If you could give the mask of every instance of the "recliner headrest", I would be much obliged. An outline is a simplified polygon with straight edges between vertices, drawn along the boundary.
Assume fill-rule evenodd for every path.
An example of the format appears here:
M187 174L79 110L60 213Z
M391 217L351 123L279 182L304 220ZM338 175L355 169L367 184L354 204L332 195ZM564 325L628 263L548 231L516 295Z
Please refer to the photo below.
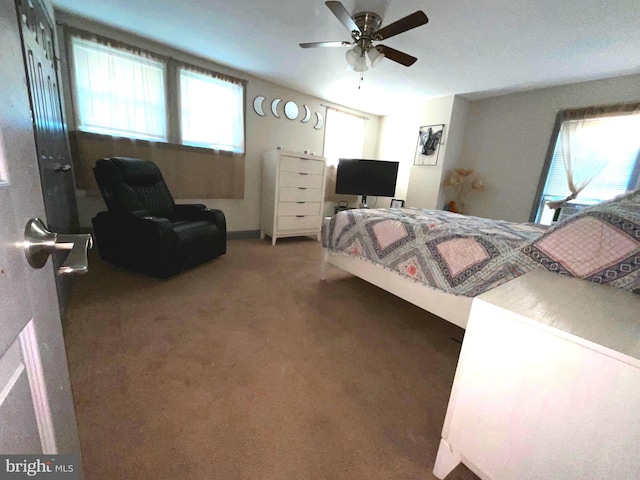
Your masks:
M163 181L162 175L158 167L152 162L135 158L117 157L110 157L110 158L96 161L98 163L110 163L116 167L120 176L124 182L132 186L140 187L151 186Z
M144 211L153 216L166 217L170 216L175 208L175 203L165 183L159 168L153 162L135 158L113 157L97 160L94 170L94 175L108 209L113 212L123 212Z

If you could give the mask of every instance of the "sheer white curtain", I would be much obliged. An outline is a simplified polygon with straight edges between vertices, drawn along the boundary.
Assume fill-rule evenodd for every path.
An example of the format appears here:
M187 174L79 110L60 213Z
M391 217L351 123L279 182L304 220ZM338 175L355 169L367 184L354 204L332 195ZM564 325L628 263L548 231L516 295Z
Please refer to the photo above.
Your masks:
M167 136L165 94L165 73L166 65L161 61L143 52L119 46L115 47L102 42L72 36L71 41L76 100L75 104L77 128L84 131L152 140L166 141Z
M324 148L324 155L327 159L328 165L337 165L339 158L362 158L364 145L365 129L366 118L331 108L327 108Z
M563 200L550 201L547 205L553 209L562 207L565 203L580 196L597 200L604 200L624 192L628 187L628 181L635 167L638 155L640 124L640 116L637 112L623 112L616 116L615 109L599 114L592 109L587 109L581 119L567 119L562 122L555 149L545 190L545 195L566 196Z
M244 153L244 87L242 82L225 78L212 73L206 73L182 67L179 71L180 97L180 118L182 143L189 145L198 146L239 153Z

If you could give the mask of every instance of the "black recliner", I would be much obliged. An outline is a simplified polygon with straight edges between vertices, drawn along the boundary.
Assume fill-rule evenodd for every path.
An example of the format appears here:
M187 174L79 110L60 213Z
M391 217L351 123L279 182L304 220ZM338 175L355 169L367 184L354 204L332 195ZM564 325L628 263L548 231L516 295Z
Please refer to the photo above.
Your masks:
M153 162L134 158L112 157L97 161L93 171L108 210L97 214L92 220L98 249L102 259L117 266L162 278L168 277L226 253L226 220L223 212L200 204L176 204L166 185L159 169Z

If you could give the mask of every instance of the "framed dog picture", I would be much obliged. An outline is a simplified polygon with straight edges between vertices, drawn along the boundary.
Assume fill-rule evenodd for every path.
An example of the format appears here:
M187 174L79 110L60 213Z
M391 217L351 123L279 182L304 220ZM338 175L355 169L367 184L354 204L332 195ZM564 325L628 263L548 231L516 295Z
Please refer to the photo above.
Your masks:
M404 206L404 200L398 199L392 199L391 202L390 208L403 208Z

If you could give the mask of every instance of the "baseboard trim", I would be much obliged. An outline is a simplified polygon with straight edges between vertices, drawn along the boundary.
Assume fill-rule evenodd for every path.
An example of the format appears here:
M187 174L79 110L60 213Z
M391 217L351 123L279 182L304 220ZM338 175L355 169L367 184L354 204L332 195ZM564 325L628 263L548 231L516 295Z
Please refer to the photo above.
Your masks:
M227 232L227 240L247 239L260 238L260 230L249 230L247 231L237 231Z

